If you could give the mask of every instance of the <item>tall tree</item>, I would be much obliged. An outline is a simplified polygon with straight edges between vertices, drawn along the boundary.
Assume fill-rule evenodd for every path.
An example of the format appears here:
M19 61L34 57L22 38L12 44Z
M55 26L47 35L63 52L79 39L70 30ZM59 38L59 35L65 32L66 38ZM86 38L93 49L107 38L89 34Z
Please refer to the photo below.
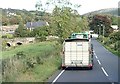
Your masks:
M15 36L20 37L26 37L27 35L27 33L24 25L23 22L20 22L18 27L15 31Z
M49 27L51 28L49 30L50 34L59 36L60 38L64 39L70 36L71 33L76 32L81 32L82 30L86 30L88 29L87 25L88 26L87 20L84 16L84 18L81 18L81 17L78 13L76 9L77 8L81 7L80 6L80 5L73 4L71 3L67 0L47 0L47 3L45 3L49 6L51 5L56 7L54 8L51 15L49 19L51 20L49 20L50 22L49 21L50 25ZM44 5L41 5L41 0L39 5L39 3L35 6L39 8L37 9L41 9L39 7L43 8L41 7Z
M103 27L104 29L105 36L109 36L109 34L113 31L111 27L110 28L111 24L111 19L106 15L94 15L92 19L92 20L89 25L91 30L94 30L96 34L97 32L100 36L100 33L102 36L103 31Z

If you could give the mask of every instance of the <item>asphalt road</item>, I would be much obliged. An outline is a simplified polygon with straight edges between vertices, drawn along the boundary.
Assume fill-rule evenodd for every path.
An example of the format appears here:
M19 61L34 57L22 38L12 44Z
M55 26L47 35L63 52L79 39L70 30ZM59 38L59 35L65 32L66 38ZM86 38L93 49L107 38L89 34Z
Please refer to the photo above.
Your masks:
M50 78L48 81L49 82L56 83L54 84L59 83L63 84L64 83L69 83L67 84L71 83L74 84L76 83L81 84L85 83L86 84L118 84L114 82L118 82L118 57L113 54L106 49L98 42L94 39L93 39L91 40L93 44L94 54L94 65L93 70L77 69L69 69L61 70L56 73L51 77Z

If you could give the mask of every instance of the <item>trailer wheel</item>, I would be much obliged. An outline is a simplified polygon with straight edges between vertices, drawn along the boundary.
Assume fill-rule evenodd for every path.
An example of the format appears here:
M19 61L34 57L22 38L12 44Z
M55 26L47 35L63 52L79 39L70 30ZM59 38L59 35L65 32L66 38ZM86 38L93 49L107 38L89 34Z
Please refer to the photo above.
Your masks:
M93 66L89 67L90 70L94 69L93 68Z
M64 66L62 66L61 69L63 70L67 67Z

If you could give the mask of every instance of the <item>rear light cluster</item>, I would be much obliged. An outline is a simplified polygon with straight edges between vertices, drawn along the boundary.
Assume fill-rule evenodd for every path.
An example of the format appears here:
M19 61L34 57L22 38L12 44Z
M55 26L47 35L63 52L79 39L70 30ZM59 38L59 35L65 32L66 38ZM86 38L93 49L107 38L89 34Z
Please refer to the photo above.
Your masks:
M94 65L90 64L87 66L91 67Z

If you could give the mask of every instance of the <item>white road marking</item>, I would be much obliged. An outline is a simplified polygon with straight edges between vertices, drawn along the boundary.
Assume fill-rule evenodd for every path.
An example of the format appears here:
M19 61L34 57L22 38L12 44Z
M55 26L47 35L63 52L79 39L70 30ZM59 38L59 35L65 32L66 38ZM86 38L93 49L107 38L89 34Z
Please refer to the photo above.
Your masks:
M96 53L93 54L96 56Z
M102 66L101 68L106 76L108 76L108 75L104 68Z
M97 55L96 57L95 55L96 59L98 59Z
M100 66L101 64L102 63L98 60L97 60L99 64Z
M65 69L61 71L57 77L53 80L52 84L54 84L57 80L63 73L65 70Z

